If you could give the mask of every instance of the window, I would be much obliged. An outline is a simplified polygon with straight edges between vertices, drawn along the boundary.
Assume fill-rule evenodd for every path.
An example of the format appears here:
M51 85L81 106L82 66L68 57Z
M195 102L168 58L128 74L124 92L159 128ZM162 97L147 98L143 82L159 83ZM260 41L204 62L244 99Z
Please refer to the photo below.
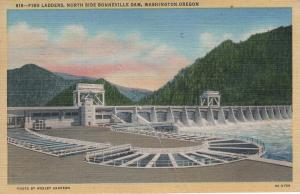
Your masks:
M32 113L32 117L41 117L41 113Z
M78 112L65 112L65 116L68 117L74 116L78 116Z
M109 115L103 115L103 119L110 119L112 117Z
M42 113L42 116L45 117L50 117L51 115L51 113L45 112L47 113Z
M71 116L73 114L70 112L65 112L65 116Z
M102 115L96 115L96 119L102 119Z
M51 115L53 117L58 117L59 116L59 112L52 112Z

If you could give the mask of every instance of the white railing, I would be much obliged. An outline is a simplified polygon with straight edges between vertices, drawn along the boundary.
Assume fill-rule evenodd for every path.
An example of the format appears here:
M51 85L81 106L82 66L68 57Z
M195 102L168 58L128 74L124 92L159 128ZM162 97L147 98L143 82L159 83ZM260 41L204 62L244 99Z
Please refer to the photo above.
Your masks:
M99 156L112 155L110 154L116 153L120 151L126 150L127 149L131 150L132 148L130 144L125 144L123 145L115 146L100 150L89 152L86 153L86 159Z
M160 154L177 153L185 153L197 151L201 150L206 145L201 145L197 146L184 147L172 148L144 148L134 147L133 149L137 151L139 153Z
M153 128L149 128L146 126L133 126L127 127L129 126L123 126L125 127L120 127L116 128L112 127L112 130L117 132L132 133L136 134L149 136L163 138L177 139L181 139L185 141L190 141L189 138L194 139L196 139L195 138L191 136L195 136L197 140L197 138L201 138L205 137L212 138L220 138L223 140L229 139L245 141L245 142L250 143L257 145L259 149L258 154L260 156L262 156L265 152L265 144L261 140L254 138L234 135L222 134L209 133L199 132L165 132L157 130L153 130ZM149 129L147 130L144 129ZM187 136L185 137L182 136Z
M29 139L28 140L18 139L18 137L7 137L8 143L13 144L13 145L34 151L39 152L46 154L60 157L74 154L79 153L86 152L94 150L102 149L106 148L110 146L110 144L106 144L90 142L64 138L56 137L49 136L32 131L28 129L24 130L34 137L39 137L40 139L41 140L53 142L53 145L57 143L68 144L67 146L64 146L60 148L53 148L52 144L37 144L33 142Z
M239 140L244 141L248 143L252 143L258 146L259 148L259 154L261 155L265 153L265 143L262 141L258 139L250 137L241 136L225 134L216 134L212 133L196 132L180 132L177 134L187 135L191 135L203 137L207 136L210 137L221 138L225 140L228 139ZM221 139L220 141L222 141Z
M53 141L64 143L74 144L94 146L98 147L102 147L106 145L108 146L111 144L107 143L98 143L85 141L73 139L58 137L50 136L35 132L29 129L25 128L25 130L31 134L32 134L41 138Z

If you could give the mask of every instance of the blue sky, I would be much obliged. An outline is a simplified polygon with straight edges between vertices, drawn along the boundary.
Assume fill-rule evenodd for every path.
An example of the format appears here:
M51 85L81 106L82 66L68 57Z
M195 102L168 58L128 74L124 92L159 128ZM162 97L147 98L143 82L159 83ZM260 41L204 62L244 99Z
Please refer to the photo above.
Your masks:
M251 34L268 31L277 27L291 25L291 8L241 9L152 9L130 10L12 10L8 12L8 24L10 36L16 36L22 30L33 31L37 36L43 34L38 41L38 43L45 39L49 42L48 45L55 44L62 39L64 32L69 28L68 37L79 35L73 37L73 41L82 36L90 37L94 38L101 34L106 34L106 39L122 42L127 45L131 40L130 38L135 37L131 43L140 45L134 49L145 49L142 53L138 53L138 57L143 57L149 49L146 45L152 45L151 51L156 48L158 52L174 55L181 55L179 61L186 64L182 64L175 66L172 74L176 74L179 69L192 63L196 58L204 56L210 50L226 39L231 39L237 42L247 39ZM80 64L86 62L92 65L99 64L100 67L102 62L98 60L106 61L106 65L116 60L117 54L113 54L111 60L92 57L84 61L80 60L76 61ZM153 89L166 82L172 76L168 75L159 83L143 87L142 86L126 83L132 86ZM13 67L24 65L19 61L30 62L23 59L18 60L11 59L16 56L11 56L10 65ZM108 75L99 73L101 74L92 76L104 77L114 82L122 82L121 79L117 80ZM52 49L47 46L40 47L40 49L47 49L47 54ZM50 64L38 64L40 65L49 68ZM126 64L133 61L126 58ZM131 53L133 57L137 57L137 53ZM139 67L134 67L135 71L140 71ZM107 34L113 34L114 37L108 37ZM96 49L105 49L98 45ZM169 62L166 58L162 63ZM115 76L121 76L119 71ZM56 63L54 59L50 63ZM77 62L73 60L72 65ZM121 58L118 64L122 63ZM23 45L22 49L27 49ZM46 61L36 61L41 63ZM13 53L17 53L16 49Z

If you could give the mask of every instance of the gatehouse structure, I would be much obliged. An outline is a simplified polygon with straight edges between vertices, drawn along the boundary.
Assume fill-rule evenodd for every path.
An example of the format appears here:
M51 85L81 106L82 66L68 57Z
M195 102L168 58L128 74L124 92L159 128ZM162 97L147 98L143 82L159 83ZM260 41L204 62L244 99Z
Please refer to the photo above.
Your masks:
M73 93L73 105L76 106L82 106L85 101L89 99L94 105L103 106L105 105L105 92L103 84L91 84L79 83L76 85L76 89Z
M205 91L200 97L200 102L201 106L205 106L209 107L214 106L219 107L220 105L220 101L221 97L218 91Z

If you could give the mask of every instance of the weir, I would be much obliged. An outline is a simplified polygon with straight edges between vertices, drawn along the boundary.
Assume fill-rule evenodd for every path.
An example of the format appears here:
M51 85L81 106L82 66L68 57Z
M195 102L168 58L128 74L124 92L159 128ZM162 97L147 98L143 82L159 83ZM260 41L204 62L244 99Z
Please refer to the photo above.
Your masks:
M37 122L41 120L43 124L41 129L50 128L57 128L80 125L87 126L95 126L104 124L123 123L137 123L141 124L160 123L180 123L186 126L199 126L246 122L255 122L267 120L277 120L292 119L291 105L273 106L226 106L214 107L192 106L96 106L91 104L87 104L84 106L92 106L93 108L86 107L82 108L75 107L71 108L61 107L8 107L8 127L14 127L22 125L33 129ZM56 112L60 113L57 116Z
M253 115L250 107L247 107L245 111L245 117L246 117L248 121L254 121Z
M254 107L253 114L253 116L255 120L260 120L258 121L262 120L259 110L259 108L258 107Z
M41 130L52 128L61 128L79 125L84 126L91 126L119 124L134 123L148 126L158 124L160 125L165 123L172 124L176 124L186 126L199 126L246 122L255 122L265 120L279 120L292 118L292 108L290 105L268 106L220 106L220 94L216 91L206 91L200 97L201 105L189 106L154 106L150 105L142 106L105 106L104 91L103 85L91 84L79 84L74 92L74 106L64 107L8 107L8 128L12 128L25 127L30 129Z

